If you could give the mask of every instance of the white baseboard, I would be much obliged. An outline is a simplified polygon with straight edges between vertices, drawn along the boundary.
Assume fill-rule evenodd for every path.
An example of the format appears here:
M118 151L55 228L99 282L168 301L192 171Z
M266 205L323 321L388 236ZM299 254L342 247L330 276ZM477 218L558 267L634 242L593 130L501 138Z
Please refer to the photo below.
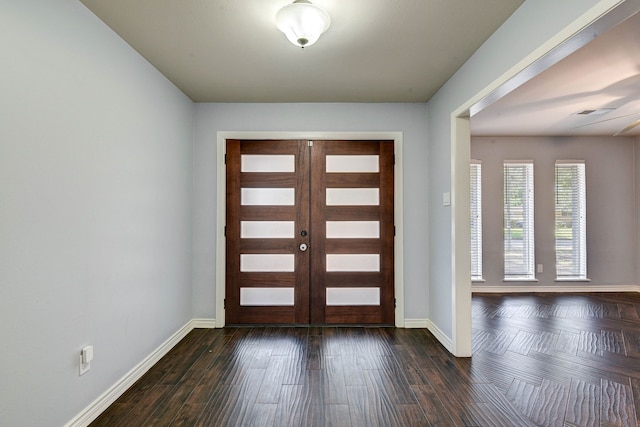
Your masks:
M87 407L64 426L66 427L86 427L104 411L166 354L191 331L195 328L211 328L215 327L215 319L193 319L188 322L142 361L132 369Z
M576 292L580 293L597 292L640 292L640 286L636 285L600 285L582 284L572 285L560 285L532 286L504 285L472 285L472 293L567 293Z
M406 328L424 328L429 330L436 338L449 352L453 354L453 341L443 332L429 319L405 319L404 326Z
M193 328L215 328L217 327L216 323L216 319L204 318L197 318L192 320L193 326Z
M428 328L429 323L429 319L405 319L404 322L404 327L407 328Z
M428 323L427 328L446 349L453 355L455 355L454 348L454 344L451 338L449 337L439 328L431 320L427 320Z

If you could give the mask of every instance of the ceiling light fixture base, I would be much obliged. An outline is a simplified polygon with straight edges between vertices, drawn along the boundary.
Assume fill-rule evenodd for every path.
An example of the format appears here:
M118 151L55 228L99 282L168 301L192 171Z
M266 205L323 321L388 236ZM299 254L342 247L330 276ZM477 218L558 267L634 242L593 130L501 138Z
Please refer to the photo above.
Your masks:
M308 0L296 0L292 3L280 9L276 15L276 25L286 36L289 41L296 46L303 48L313 45L325 31L329 28L331 21L329 14L323 9L313 4Z

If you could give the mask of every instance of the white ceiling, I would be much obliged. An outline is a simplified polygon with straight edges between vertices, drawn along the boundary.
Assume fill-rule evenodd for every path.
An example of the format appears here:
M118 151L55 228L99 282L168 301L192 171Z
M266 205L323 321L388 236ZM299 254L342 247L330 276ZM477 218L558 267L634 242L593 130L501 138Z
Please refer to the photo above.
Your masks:
M81 0L84 4L195 102L426 102L504 21L524 0L312 0L330 13L332 25L316 44L303 50L292 45L276 27L274 18L277 11L294 0Z
M622 131L627 127L640 124L640 12L608 31L472 117L471 122L472 135L482 136L517 136L612 135L635 136L640 135L640 125L628 131ZM599 114L581 115L578 111L608 109Z

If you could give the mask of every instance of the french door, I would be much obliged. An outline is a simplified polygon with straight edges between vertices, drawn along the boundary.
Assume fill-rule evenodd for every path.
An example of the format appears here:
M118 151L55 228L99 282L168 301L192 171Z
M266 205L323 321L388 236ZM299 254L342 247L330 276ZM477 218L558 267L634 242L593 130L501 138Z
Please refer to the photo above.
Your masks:
M388 141L226 140L226 323L232 324L394 324L393 241L394 237L393 204L393 141Z

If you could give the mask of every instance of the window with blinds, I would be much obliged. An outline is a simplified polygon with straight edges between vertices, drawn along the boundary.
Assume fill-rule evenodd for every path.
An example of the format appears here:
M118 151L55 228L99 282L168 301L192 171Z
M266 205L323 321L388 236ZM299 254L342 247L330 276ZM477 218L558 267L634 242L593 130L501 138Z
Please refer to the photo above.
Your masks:
M558 280L587 280L586 261L586 199L585 176L585 162L571 161L557 161L555 167L555 238L556 260L556 274Z
M471 230L471 279L478 281L483 280L482 263L482 195L481 164L476 161L472 161L470 168L470 191L471 195L470 206L471 216L470 220Z
M535 255L534 236L534 195L533 162L504 162L504 280L535 280L534 259Z

